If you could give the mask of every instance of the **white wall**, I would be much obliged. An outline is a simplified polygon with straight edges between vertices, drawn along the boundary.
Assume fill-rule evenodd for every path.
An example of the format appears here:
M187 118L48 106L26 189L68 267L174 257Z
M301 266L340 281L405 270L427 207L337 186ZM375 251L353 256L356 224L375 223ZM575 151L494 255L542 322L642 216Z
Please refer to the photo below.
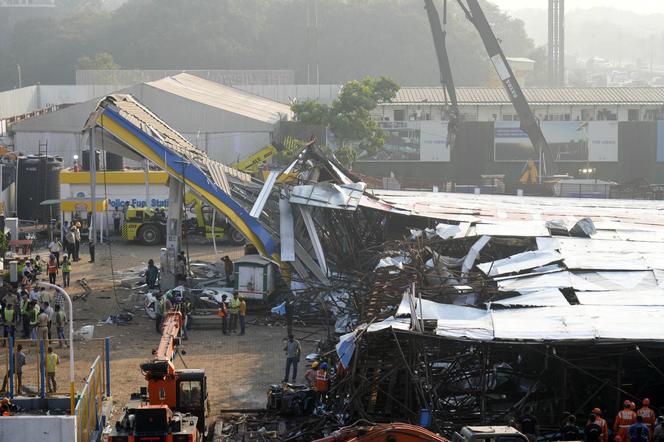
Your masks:
M0 418L0 442L30 441L49 442L74 441L76 440L75 416L7 416Z
M31 112L39 108L39 103L37 93L37 86L32 86L19 89L11 90L0 93L0 118L6 118Z
M81 150L87 150L87 146L83 146L87 139L82 133L33 132L19 132L15 134L14 140L15 150L19 151L26 154L36 154L39 150L40 143L48 143L48 155L62 156L66 167L73 164L73 156L77 154L82 158ZM45 150L42 145L42 152Z

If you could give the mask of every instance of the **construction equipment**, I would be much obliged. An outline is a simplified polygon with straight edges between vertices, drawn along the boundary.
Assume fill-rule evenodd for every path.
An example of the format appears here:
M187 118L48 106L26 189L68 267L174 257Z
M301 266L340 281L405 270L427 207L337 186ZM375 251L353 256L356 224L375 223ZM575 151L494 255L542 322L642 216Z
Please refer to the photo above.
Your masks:
M449 440L422 427L403 423L392 423L388 424L381 424L344 427L328 436L314 442L374 442L382 441L405 442L430 441L441 442L450 442ZM528 438L512 427L502 426L474 426L462 428L460 432L454 433L452 442L498 441L523 442L528 442Z
M109 438L109 442L136 442L148 440L200 442L206 431L206 416L208 408L205 371L201 369L176 370L173 363L180 340L179 334L183 325L183 319L180 311L172 310L164 316L161 340L159 346L153 353L153 359L140 365L141 370L148 383L148 388L142 387L140 394L133 394L126 406L122 419L117 422Z
M166 225L166 218L165 213L162 209L140 208L128 207L125 214L125 219L121 229L121 234L122 238L128 241L137 241L144 245L156 245L161 243L165 239Z
M199 198L191 192L187 192L185 195L184 203L188 210L192 212L193 216L185 221L183 227L187 233L195 233L212 240L213 236L217 239L225 239L235 245L244 243L244 238L242 234L234 228L225 218L220 216L218 220L214 217L214 209L210 206L206 204ZM217 226L218 221L220 225Z
M185 206L193 215L183 223L183 230L188 234L198 234L212 240L213 234L216 239L225 239L234 244L240 244L244 243L244 238L225 218L220 216L218 222L213 219L213 208L205 204L194 193L189 192L185 193ZM124 224L121 229L122 238L128 241L137 241L144 245L154 246L164 242L166 235L166 213L164 208L139 208L129 207L126 212Z
M230 165L234 168L250 174L254 174L258 172L260 167L269 159L278 153L277 148L271 145L269 145L264 148L250 155L237 163Z
M539 181L539 173L537 167L532 159L529 159L524 165L521 174L519 178L519 183L524 184L537 184Z
M533 114L517 80L483 11L478 0L456 0L467 18L478 31L488 55L519 117L520 127L528 136L540 158L541 168L541 176L554 175L556 171L552 153L537 121ZM441 76L441 81L447 93L449 93L451 102L448 131L448 143L454 140L457 115L454 114L456 98L455 93L451 92L454 88L450 65L445 45L446 30L441 25L438 13L432 0L424 0L434 40ZM446 14L447 0L443 0Z
M448 129L447 132L447 145L452 150L454 143L459 121L459 113L458 102L452 74L446 47L447 1L444 2L443 25L441 23L439 15L433 0L425 0L425 7L430 25L431 29L438 62L441 81L446 103L449 94L450 104L447 110Z

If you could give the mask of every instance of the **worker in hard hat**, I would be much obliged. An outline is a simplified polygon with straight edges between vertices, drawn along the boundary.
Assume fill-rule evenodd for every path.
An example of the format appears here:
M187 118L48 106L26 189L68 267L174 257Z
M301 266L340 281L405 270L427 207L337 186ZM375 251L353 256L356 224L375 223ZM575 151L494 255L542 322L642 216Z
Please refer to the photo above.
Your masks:
M643 423L648 427L649 433L649 441L653 440L654 429L654 425L657 417L654 411L650 407L650 399L645 397L642 401L642 407L637 410L637 415L642 417Z
M311 365L309 369L305 372L305 380L306 384L310 387L314 387L315 386L316 376L316 372L319 366L319 362L318 361L314 361Z
M595 416L595 423L600 426L601 430L600 442L608 442L608 424L604 418L603 420L601 408L595 407L592 412Z
M621 440L626 441L628 440L628 435L629 427L635 423L636 423L636 413L631 408L631 401L625 400L623 403L623 409L619 411L614 421L614 428L613 426L614 433L620 436Z
M322 362L319 366L316 372L315 384L315 388L318 394L319 400L322 402L326 396L329 388L329 382L328 365L326 362Z

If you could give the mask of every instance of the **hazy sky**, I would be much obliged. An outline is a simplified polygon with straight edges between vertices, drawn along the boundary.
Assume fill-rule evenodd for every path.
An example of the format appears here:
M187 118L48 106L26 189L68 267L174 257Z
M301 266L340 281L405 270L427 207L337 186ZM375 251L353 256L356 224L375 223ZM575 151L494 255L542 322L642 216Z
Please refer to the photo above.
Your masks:
M664 0L631 0L627 1L623 0L565 0L565 6L566 10L579 9L586 9L598 6L614 7L618 9L627 9L637 13L664 13ZM530 8L537 8L546 9L548 6L548 0L489 0L507 11Z

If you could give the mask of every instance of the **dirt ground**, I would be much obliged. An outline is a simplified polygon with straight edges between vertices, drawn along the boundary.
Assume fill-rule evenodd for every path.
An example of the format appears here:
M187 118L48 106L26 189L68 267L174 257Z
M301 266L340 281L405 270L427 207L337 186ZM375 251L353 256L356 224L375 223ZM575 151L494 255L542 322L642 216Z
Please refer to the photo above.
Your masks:
M160 335L155 330L154 321L150 320L143 310L143 296L139 292L121 286L122 273L129 269L143 268L151 257L158 263L159 248L131 245L118 240L108 245L97 245L96 263L88 263L87 247L82 250L80 262L74 264L71 276L72 282L69 292L73 297L85 291L76 281L85 278L93 293L86 298L74 301L74 330L86 325L95 325L94 340L75 342L76 389L80 391L94 359L103 353L103 337L111 337L111 391L115 404L115 417L119 416L122 408L132 392L137 392L146 382L140 372L139 364L150 358L151 350L158 346ZM252 314L252 303L248 307L246 336L233 335L223 336L220 329L191 330L182 348L187 353L175 363L177 368L203 368L206 372L211 410L213 415L223 409L248 408L264 408L266 400L266 392L270 385L281 381L285 364L283 348L286 332L284 325L256 325L254 321L264 323L264 315L259 318ZM220 247L216 258L211 243L189 246L190 261L216 262L225 254L235 257L242 256L242 248ZM27 352L27 365L24 369L24 385L36 386L38 351L32 342L24 342ZM58 392L68 392L69 366L68 348L55 348L62 361L57 373ZM296 336L303 345L303 357L314 350L316 337L323 331L301 327L293 329ZM101 324L110 315L116 315L124 309L134 313L134 318L128 325ZM0 371L4 371L7 350L0 348ZM303 360L299 365L298 376L301 381L306 369ZM47 256L47 250L37 250L41 256Z

